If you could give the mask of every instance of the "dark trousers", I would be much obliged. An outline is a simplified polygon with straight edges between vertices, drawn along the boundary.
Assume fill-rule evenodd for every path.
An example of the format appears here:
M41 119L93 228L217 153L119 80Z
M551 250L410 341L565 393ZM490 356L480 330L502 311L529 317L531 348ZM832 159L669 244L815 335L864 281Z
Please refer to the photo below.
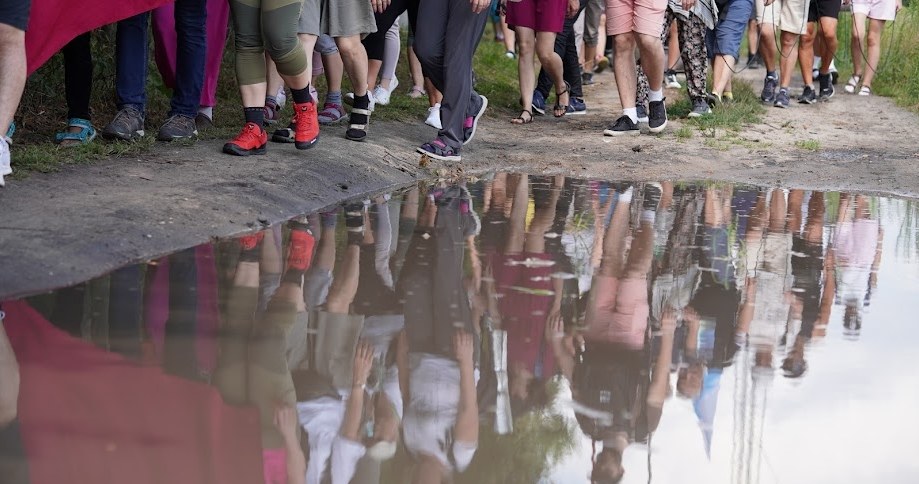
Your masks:
M572 18L566 18L562 32L556 36L555 51L561 58L563 62L563 72L564 80L570 85L570 98L583 98L583 92L581 77L581 72L574 28L577 19L584 10L587 4L587 0L580 0L580 7L577 15ZM536 90L542 94L547 100L553 86L553 81L543 67L539 73Z
M183 115L193 118L197 113L204 76L204 70L206 55L206 0L175 0L175 25L177 36L176 87L173 93L169 115ZM148 61L147 38L149 11L119 22L116 37L116 94L119 108L132 107L144 114L146 101L146 82Z
M474 103L474 96L479 96L472 90L472 60L487 18L487 11L473 14L468 0L425 0L420 3L414 47L423 69L424 74L443 95L440 114L443 128L438 135L444 143L458 152L462 146L464 137L464 125L466 117L475 114L469 112Z
M385 50L385 37L387 32L398 19L401 14L408 11L410 31L414 31L417 21L420 0L392 0L389 7L382 13L375 13L377 31L368 35L362 42L367 52L368 59L382 61Z
M93 77L93 64L91 48L91 32L87 32L73 39L62 49L64 60L64 75L65 93L68 110L68 119L77 118L91 120L90 107L90 101Z

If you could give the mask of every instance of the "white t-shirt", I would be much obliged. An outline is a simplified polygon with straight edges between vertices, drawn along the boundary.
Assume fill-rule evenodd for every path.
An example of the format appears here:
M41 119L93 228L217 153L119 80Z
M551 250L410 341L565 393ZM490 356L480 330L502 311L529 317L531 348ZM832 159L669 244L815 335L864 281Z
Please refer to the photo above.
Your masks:
M305 478L306 484L320 484L329 462L331 462L331 484L348 484L354 475L358 461L364 456L366 449L362 443L349 440L341 436L340 431L344 418L346 401L324 397L318 399L297 403L299 422L309 436L310 457Z
M453 440L453 430L456 422L460 397L460 373L458 365L454 360L424 353L412 353L410 357L410 380L411 396L404 414L403 431L406 448L413 454L424 454L434 456L446 467L462 472L469 466L477 449L477 442L462 442Z

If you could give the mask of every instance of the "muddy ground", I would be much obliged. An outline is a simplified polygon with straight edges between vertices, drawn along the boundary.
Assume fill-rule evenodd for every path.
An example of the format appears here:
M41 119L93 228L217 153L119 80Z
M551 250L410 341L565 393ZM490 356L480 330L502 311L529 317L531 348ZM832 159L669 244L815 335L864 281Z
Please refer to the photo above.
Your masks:
M416 124L389 122L373 124L369 141L358 145L343 139L343 127L325 128L319 145L310 151L297 151L291 146L272 145L268 156L237 158L221 155L219 142L200 142L191 146L161 145L141 158L112 159L89 166L70 166L59 172L10 181L0 192L0 300L76 283L124 265L223 237L245 232L366 193L450 173L475 174L499 169L562 174L586 178L641 180L723 180L775 186L821 189L843 189L919 197L919 116L896 107L891 100L877 97L865 98L839 93L830 102L811 106L794 105L788 110L769 108L762 124L747 126L737 134L697 132L685 140L676 135L681 120L673 120L665 135L607 139L600 134L619 108L612 74L603 74L585 91L591 114L557 120L542 117L526 127L512 126L507 119L495 117L484 120L474 143L464 153L464 162L451 167L433 163L422 169L413 148L435 134L419 120ZM759 90L763 70L740 73ZM817 139L819 147L815 152L795 144Z

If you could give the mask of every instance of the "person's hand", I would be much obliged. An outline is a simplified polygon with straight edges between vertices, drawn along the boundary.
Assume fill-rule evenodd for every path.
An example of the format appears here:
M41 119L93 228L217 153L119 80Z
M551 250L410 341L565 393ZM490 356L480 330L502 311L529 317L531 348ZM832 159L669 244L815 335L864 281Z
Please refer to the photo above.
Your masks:
M696 4L696 0L682 0L682 6L683 10L688 11L692 10Z
M474 339L471 333L462 330L458 330L454 333L453 340L453 347L455 356L458 362L462 365L472 365L473 361Z
M392 0L370 0L372 6L375 13L383 13L389 6Z
M298 419L296 411L293 406L284 405L276 408L274 416L274 424L276 428L281 434L287 442L295 442L297 439L297 434L296 430L298 425Z
M478 14L484 11L491 6L491 0L470 0L471 9L474 14Z
M662 330L666 333L672 333L676 330L677 317L677 313L671 308L667 308L664 312L661 319L661 324Z
M548 340L554 342L562 340L565 336L564 327L564 321L561 315L561 309L559 308L553 307L548 315L546 324L545 335Z
M356 350L353 364L352 381L352 385L356 387L365 385L369 377L372 368L374 355L374 349L372 345L362 341L358 345Z
M567 9L567 18L573 18L577 15L580 8L580 2L577 0L568 0Z

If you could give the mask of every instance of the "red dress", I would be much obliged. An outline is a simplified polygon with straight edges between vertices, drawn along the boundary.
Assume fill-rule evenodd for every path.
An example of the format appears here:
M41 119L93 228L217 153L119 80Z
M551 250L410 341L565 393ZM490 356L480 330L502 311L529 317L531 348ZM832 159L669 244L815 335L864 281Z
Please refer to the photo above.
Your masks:
M567 7L567 0L507 0L506 7L506 22L511 28L518 27L528 28L538 32L548 32L559 33L563 30Z

